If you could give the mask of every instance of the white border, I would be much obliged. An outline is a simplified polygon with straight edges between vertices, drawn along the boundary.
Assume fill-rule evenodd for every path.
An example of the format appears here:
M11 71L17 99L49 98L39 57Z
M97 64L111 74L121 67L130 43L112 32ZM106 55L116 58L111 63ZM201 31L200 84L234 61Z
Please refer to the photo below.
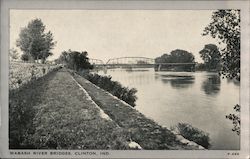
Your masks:
M102 157L109 158L249 158L249 67L249 56L250 50L249 43L249 13L249 1L173 1L106 1L95 1L73 0L1 0L1 45L0 66L1 73L0 88L1 116L0 139L0 157L9 158L9 157L28 158L26 157L35 158L61 158L59 157L68 158L98 158ZM241 84L240 88L241 122L242 120L241 127L242 128L241 135L241 151L209 150L198 150L194 151L190 150L157 150L151 151L147 150L131 151L100 151L92 150L98 153L101 152L109 152L109 156L93 156L89 155L79 156L75 155L71 156L39 156L35 155L25 156L20 155L16 156L10 156L8 148L8 72L8 59L9 37L9 9L47 9L66 10L81 9L104 10L117 10L121 9L126 10L138 10L142 9L147 10L157 10L161 9L176 10L194 10L237 9L241 9ZM231 152L237 152L241 155L238 156L226 155ZM72 150L71 153L79 152L83 152L85 151ZM65 150L58 150L58 152L65 152ZM51 150L44 150L50 153ZM33 150L29 152L36 151Z

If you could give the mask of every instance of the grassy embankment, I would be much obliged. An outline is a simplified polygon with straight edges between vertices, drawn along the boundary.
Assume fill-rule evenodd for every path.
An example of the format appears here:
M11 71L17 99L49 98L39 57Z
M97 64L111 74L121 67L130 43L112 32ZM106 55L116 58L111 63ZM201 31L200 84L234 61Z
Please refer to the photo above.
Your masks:
M80 88L72 78L70 74L64 70L61 70L57 72L52 72L41 78L27 85L16 91L10 91L9 116L9 128L10 148L13 149L25 148L38 149L129 149L128 144L129 139L126 131L120 127L113 121L103 117L98 108Z
M143 149L198 149L197 146L192 146L185 144L179 142L174 134L167 129L160 126L140 113L124 102L116 98L107 92L98 88L80 76L76 75L74 79L65 69L58 71L51 71L44 76L32 81L16 90L11 90L9 96L9 135L10 149L23 149L27 148L32 149L131 149L130 145L131 141L135 141L141 145ZM86 89L88 93L80 87L75 79ZM109 116L103 115L102 110L98 107L101 107ZM90 95L98 105L95 104L88 95Z
M142 114L133 108L129 105L113 96L109 93L97 87L82 77L74 73L72 73L74 77L89 94L92 98L104 111L107 114L121 127L125 128L129 133L130 139L136 142L141 145L143 149L153 149L157 150L164 149L198 149L198 147L194 146L187 145L182 143L177 140L175 135L169 130L160 126L152 120L147 118Z

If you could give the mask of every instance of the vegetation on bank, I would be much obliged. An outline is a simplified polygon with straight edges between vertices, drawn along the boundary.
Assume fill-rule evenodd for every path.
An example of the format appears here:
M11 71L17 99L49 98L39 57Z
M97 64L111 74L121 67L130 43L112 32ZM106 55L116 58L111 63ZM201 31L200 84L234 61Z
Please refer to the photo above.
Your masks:
M130 105L134 107L136 105L135 103L137 98L135 94L136 94L137 90L135 88L131 88L131 89L127 87L122 86L119 82L110 80L113 78L110 76L101 76L97 74L93 74L89 73L90 74L84 74L83 77L87 79L94 84L103 89L107 91L118 98L124 101Z
M170 54L164 54L161 56L156 58L155 61L156 64L165 63L193 63L195 62L195 58L193 54L189 52L184 50L177 49L172 51L171 50ZM164 65L163 64L162 69L170 70L181 71L191 71L192 69L192 65L183 65L175 66L167 65L169 66ZM158 65L154 66L157 67L158 67ZM157 69L156 67L155 69Z
M137 110L132 108L120 100L115 98L112 96L106 93L106 91L102 89L96 87L81 76L77 74L72 74L77 81L88 93L91 97L105 113L109 115L111 119L117 123L121 127L128 131L129 138L139 144L143 149L148 150L166 150L171 149L169 150L196 149L200 148L196 145L188 145L180 142L172 132L168 129L161 126L151 119L148 118Z
M9 148L17 149L24 148L29 148L33 147L31 145L26 143L30 135L34 130L33 123L33 119L36 113L35 111L35 107L34 106L41 101L37 99L37 96L40 96L41 90L42 89L38 87L44 82L44 78L45 79L53 73L53 71L41 77L36 80L31 80L28 84L22 85L22 87L15 89L9 91Z
M81 52L77 51L67 50L69 51L63 51L60 56L56 61L56 63L58 63L62 64L66 67L73 70L77 71L81 71L84 70L93 69L93 65L91 65L89 61L88 54L86 51Z
M55 65L43 64L31 63L19 62L15 62L11 61L9 64L9 89L11 90L16 89L23 85L42 77L43 76L52 71L53 71L57 70L61 68L61 65Z
M221 68L221 55L219 51L217 46L214 44L208 44L204 46L204 47L199 53L204 62L203 67L204 65L204 70L209 71L214 71L219 72Z
M213 38L217 39L221 45L222 43L224 47L220 50L221 60L221 68L219 74L223 77L225 77L229 79L235 79L239 81L240 81L240 42L241 44L240 38L241 34L240 33L241 29L240 24L240 10L233 10L227 9L229 10L220 10L214 11L212 17L212 21L205 27L203 35L205 36L209 35ZM236 114L232 114L226 115L226 118L232 121L234 128L231 130L234 131L239 135L240 133L240 119L239 115L240 111L240 105L236 104L234 107Z
M170 54L164 54L160 57L156 58L155 61L157 63L191 63L195 62L195 59L193 54L189 52L184 50L177 49L172 51L171 50Z
M98 93L94 97L105 99L109 102L97 101L98 105L114 120L107 120L100 116L99 110L93 104L93 102L88 100L89 97L80 90L78 85L73 80L65 68L61 70L51 72L33 82L28 85L25 85L19 89L14 91L10 91L9 110L9 148L12 149L110 149L114 150L125 149L131 149L128 144L132 141L139 143L145 149L198 149L198 146L191 146L180 143L176 140L175 135L165 128L163 128L134 109L132 109L119 100L112 97L101 91L96 91L97 88L92 85L95 89L88 90L88 93L93 97L93 93ZM80 76L76 79L80 84L80 80L86 80ZM102 95L107 95L103 98Z
M214 12L213 11L212 20L205 28L203 34L204 36L209 35L219 41L219 43L223 44L221 51L220 49L221 55L221 68L220 73L221 75L231 79L235 78L239 80L240 80L240 10L218 10Z
M86 51L82 52L67 50L69 51L64 51L56 61L58 63L62 64L66 67L72 70L74 70L94 84L103 89L107 91L113 95L129 104L134 107L136 105L135 103L137 98L135 94L136 94L137 90L134 88L129 89L128 87L123 87L120 83L116 81L112 81L110 76L101 76L97 74L92 74L87 70L93 69L93 64L92 66L89 62L88 54Z
M184 123L178 123L177 125L171 128L172 129L176 131L182 135L183 137L200 145L207 149L211 146L209 142L210 142L210 139L208 133L205 132L199 129L194 127L190 124Z
M239 134L240 136L240 122L241 124L240 115L240 108L241 108L239 104L236 104L234 107L234 109L236 113L237 114L232 114L226 115L226 118L232 121L233 125L232 131L236 132L238 136Z
M16 92L10 91L9 111L9 148L12 149L91 149L130 149L129 144L129 136L127 130L120 127L113 121L105 118L101 115L99 108L95 106L92 100L88 100L88 95L83 92L65 69L56 72L52 72L32 83L23 87Z

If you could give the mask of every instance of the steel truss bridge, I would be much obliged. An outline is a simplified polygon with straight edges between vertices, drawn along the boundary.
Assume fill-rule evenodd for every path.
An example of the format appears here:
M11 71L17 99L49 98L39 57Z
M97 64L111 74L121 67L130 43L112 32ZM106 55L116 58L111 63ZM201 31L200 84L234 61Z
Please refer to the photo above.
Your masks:
M155 63L155 59L151 58L143 57L118 57L120 58L115 58L109 59L106 63L99 59L92 59L90 58L89 60L91 64L98 68L102 67L109 68L154 68L159 71L165 67L171 67L169 68L185 66L190 67L191 70L194 70L196 63Z

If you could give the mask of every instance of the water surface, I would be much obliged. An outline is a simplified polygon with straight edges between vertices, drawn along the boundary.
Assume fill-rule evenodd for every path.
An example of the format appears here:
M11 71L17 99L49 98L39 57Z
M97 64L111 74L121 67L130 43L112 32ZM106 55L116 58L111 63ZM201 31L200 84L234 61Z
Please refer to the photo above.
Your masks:
M234 112L233 108L235 104L239 103L239 83L237 83L220 78L217 73L201 72L156 72L152 69L135 69L131 70L121 69L111 69L104 73L103 71L98 72L99 74L112 76L112 79L118 81L123 85L131 88L133 87L138 90L137 94L136 109L157 122L161 125L167 126L168 128L181 122L189 123L194 126L208 133L210 137L211 149L222 149L226 150L233 149L239 149L240 142L240 138L236 133L231 131L233 127L232 122L225 118L226 115Z

